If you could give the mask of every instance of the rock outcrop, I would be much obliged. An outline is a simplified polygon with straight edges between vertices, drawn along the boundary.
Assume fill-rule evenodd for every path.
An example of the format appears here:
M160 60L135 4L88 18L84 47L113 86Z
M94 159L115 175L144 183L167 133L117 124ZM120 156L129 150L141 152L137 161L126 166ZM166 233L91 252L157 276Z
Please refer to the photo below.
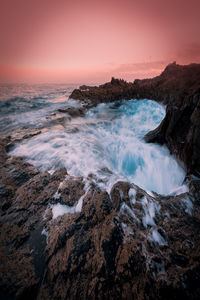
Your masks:
M75 90L71 93L71 98L78 99L87 103L89 107L97 104L100 102L109 102L122 99L141 99L145 98L154 100L167 105L165 118L158 128L147 134L145 138L147 142L156 142L162 144L166 144L170 151L178 157L183 162L187 172L200 176L200 88L200 64L194 64L183 66L172 63L165 68L161 75L151 79L135 80L134 83L128 83L122 80L112 79L110 83L107 83L98 87L86 87Z

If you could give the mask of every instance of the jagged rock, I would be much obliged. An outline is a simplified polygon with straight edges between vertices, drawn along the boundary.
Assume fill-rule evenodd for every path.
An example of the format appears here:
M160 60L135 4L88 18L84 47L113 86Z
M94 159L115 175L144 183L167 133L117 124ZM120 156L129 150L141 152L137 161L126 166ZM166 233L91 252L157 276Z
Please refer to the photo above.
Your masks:
M98 104L98 103L105 102L105 103L121 99L127 99L128 96L131 95L132 91L132 83L128 83L122 79L118 79L112 78L111 82L98 86L100 87L92 86L93 87L87 86L82 87L79 89L75 89L70 96L70 98L80 100L84 102L87 106L87 108L91 107Z

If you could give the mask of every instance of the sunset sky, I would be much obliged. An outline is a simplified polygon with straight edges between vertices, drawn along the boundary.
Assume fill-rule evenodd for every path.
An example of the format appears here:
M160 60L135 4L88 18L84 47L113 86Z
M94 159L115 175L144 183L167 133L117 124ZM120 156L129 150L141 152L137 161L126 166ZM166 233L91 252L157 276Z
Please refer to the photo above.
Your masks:
M113 76L132 81L136 78L152 77L160 73L166 64L175 60L182 65L192 62L200 62L200 0L194 0L118 0L28 0L0 0L0 82L50 82L83 83L99 83L107 81Z

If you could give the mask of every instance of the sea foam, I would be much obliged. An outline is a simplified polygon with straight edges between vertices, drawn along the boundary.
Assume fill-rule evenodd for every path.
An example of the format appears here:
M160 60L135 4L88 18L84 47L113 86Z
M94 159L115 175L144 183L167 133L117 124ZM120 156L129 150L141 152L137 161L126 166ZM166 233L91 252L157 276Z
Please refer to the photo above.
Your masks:
M69 174L75 176L82 176L86 177L91 174L98 185L103 188L109 191L113 184L120 180L124 180L138 185L145 190L157 192L161 194L168 194L176 190L181 192L187 188L180 188L185 176L185 172L177 162L170 154L166 147L153 144L147 144L144 140L144 135L149 131L157 127L165 116L165 107L156 102L144 99L146 100L134 100L117 102L109 104L100 104L96 107L88 111L85 117L73 119L66 124L62 130L50 130L17 145L10 154L23 156L31 163L41 170L47 170L51 172L65 166Z

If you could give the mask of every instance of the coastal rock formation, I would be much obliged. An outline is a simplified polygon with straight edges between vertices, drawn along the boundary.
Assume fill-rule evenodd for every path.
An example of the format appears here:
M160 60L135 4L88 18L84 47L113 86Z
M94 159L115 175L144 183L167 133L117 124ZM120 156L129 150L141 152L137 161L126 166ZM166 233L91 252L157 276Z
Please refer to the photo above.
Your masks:
M87 107L91 107L96 105L99 103L103 102L105 103L117 100L124 99L131 99L133 94L133 85L132 83L128 83L121 79L117 79L113 78L112 77L111 82L103 84L98 87L94 86L82 86L78 89L75 89L70 96L70 98L83 101L87 106Z
M155 100L166 105L166 115L163 121L158 128L147 134L145 138L146 142L156 142L162 144L166 144L170 151L178 157L183 162L187 172L200 176L200 88L200 64L194 64L183 66L172 63L165 68L161 75L151 79L135 80L134 83L128 83L122 80L112 78L111 82L97 87L82 87L73 91L70 97L88 103L89 107L97 104L100 102L109 102L122 99L143 99L145 98Z
M71 108L63 109L58 109L59 112L63 113L67 113L72 117L80 117L84 116L84 108L77 108L69 107Z
M200 177L200 151L199 153L200 145L200 95L196 94L191 98L191 102L189 101L183 105L179 107L173 104L169 104L167 107L166 116L158 128L150 132L144 137L147 142L155 142L167 145L171 153L177 155L180 160L184 162L188 172Z
M150 98L167 104L167 114L160 126L145 137L150 142L166 143L172 152L177 154L185 163L189 173L186 178L190 190L179 195L164 196L150 192L146 192L136 185L121 181L116 183L109 193L100 189L94 182L92 173L86 178L70 176L64 167L52 174L40 171L19 157L9 157L6 151L17 142L41 133L40 131L24 128L0 139L0 299L150 299L189 299L195 300L200 299L200 240L199 236L200 226L200 196L199 161L199 94L199 65L179 66L172 64L159 76L153 79L137 81L130 83L115 79L99 88L83 86L72 93L72 97L78 98L85 102L85 109L102 101L109 102L117 99Z

